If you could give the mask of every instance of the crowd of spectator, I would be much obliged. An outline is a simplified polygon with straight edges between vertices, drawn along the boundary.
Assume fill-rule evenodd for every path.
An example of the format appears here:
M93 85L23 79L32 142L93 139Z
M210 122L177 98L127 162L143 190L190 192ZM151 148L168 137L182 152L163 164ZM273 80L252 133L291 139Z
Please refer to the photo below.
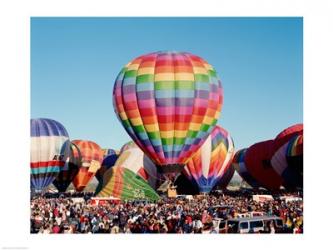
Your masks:
M86 194L77 200L80 195L48 195L31 197L31 233L49 234L66 233L72 234L77 233L188 233L218 233L218 228L214 222L216 218L224 220L235 218L240 214L252 212L260 212L268 216L277 216L281 218L283 222L283 233L303 233L303 204L302 200L287 202L281 199L277 196L274 200L259 202L254 201L251 194L233 192L229 193L193 196L191 200L185 197L171 198L161 198L158 202L138 201L107 202L101 205L93 204L91 198L92 194ZM216 209L221 207L225 209ZM274 229L268 232L274 232Z

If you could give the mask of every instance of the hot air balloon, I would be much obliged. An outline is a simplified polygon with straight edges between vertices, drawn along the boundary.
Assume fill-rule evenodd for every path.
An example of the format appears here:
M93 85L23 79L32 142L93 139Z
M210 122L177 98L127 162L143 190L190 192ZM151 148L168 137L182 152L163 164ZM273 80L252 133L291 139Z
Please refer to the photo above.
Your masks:
M229 168L231 168L231 162L233 158L234 150L234 144L232 139L230 135L226 130L219 126L215 126L210 135L207 139L203 145L197 152L188 162L184 169L183 173L193 182L198 186L199 190L203 193L207 193L211 191L214 186L218 183L225 174L231 174ZM220 183L224 185L228 178L224 178L224 183ZM232 175L235 172L231 171Z
M302 175L303 177L303 134L301 135L297 135L292 138L291 139L288 144L287 151L287 155L286 153L288 163L294 167L298 173Z
M104 149L103 152L103 160L101 164L101 168L96 172L96 178L100 183L103 179L103 174L110 168L115 165L115 163L117 160L119 155L115 150L111 149Z
M98 187L97 185L96 190L95 192L98 193L101 189L103 185L103 177L106 171L115 165L115 163L117 160L119 155L115 150L111 149L103 149L103 160L101 166L101 168L97 171L95 176L96 178L99 182Z
M293 137L296 135L300 135L303 134L303 124L295 124L285 129L280 133L278 134L274 140L274 148L275 152L277 150L286 143Z
M294 189L298 187L303 187L303 135L297 135L297 134L278 149L273 155L271 160L271 164L277 173L283 178L284 182L284 186L288 189Z
M246 148L237 151L234 156L232 163L233 168L234 168L244 181L246 181L251 187L255 188L259 188L260 186L259 184L250 173L247 168L244 161L245 156L246 152L247 149Z
M59 191L60 192L65 192L68 187L71 183L79 171L79 167L81 166L81 156L80 152L78 148L75 144L71 143L70 144L69 157L66 157L66 161L64 167L60 172L59 174L53 182L53 184Z
M74 140L71 142L78 147L82 157L82 162L78 174L74 177L73 184L76 190L80 192L84 190L87 185L94 176L101 166L103 158L103 152L99 145L94 142L90 141L80 140Z
M217 122L222 106L223 96L221 83L214 68L203 59L193 54L167 51L147 54L139 57L128 63L121 71L116 80L113 93L113 101L116 114L124 127L133 140L144 152L147 156L159 166L159 170L164 173L170 173L181 172L186 163L203 144Z
M129 142L122 147L121 152L114 166L120 166L126 168L130 170L142 178L149 183L154 189L156 185L156 180L160 178L157 172L156 166L143 152L135 143Z
M119 166L115 166L107 171L105 174L103 183L104 183L102 190L98 193L97 197L110 197L110 196L124 200L146 200L155 201L159 199L158 195L148 183L138 175L130 170L124 167Z
M64 126L55 120L43 118L30 120L31 144L31 162L30 166L31 170L30 174L31 184L31 189L36 192L41 192L45 188L50 185L57 176L65 164L65 155L68 155L69 147L69 136Z
M282 184L282 178L275 171L271 165L271 158L274 152L274 140L266 140L268 141L259 142L253 145L247 149L245 156L245 164L250 173L256 180L262 186L270 190L278 190Z

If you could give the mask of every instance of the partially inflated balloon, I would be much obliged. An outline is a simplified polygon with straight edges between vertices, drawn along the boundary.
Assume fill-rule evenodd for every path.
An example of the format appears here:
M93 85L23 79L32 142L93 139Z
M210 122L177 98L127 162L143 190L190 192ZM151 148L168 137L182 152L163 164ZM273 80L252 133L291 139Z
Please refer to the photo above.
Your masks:
M183 171L186 176L193 182L197 185L200 191L205 193L210 192L213 187L217 184L226 173L229 177L232 172L233 175L233 170L229 170L231 167L231 162L233 158L234 150L234 146L233 141L230 135L226 130L219 126L215 126L210 135L207 139L203 145L197 152L188 162ZM226 182L229 178L225 178L222 184L225 186Z
M244 161L245 156L247 148L239 150L235 154L232 163L233 168L234 168L244 181L246 181L250 186L254 188L258 188L260 186L259 184L250 173L247 168Z
M287 157L293 157L302 156L303 154L303 134L299 135L297 135L290 139L289 144L288 142L287 153Z
M289 141L287 149L287 160L289 165L294 167L294 168L298 174L300 174L303 178L303 135L304 134L295 136Z
M138 175L126 168L117 166L108 170L105 175L105 184L102 189L98 194L99 197L110 197L110 196L118 198L122 200L141 200L139 199L146 200L155 201L159 199L158 194L149 186L147 182Z
M75 177L73 181L74 186L77 191L83 191L92 178L93 178L100 167L103 159L103 152L101 148L95 142L82 140L73 140L72 143L76 145L79 149L82 157L82 161L81 166L78 173Z
M295 124L285 129L277 135L275 139L274 140L274 148L275 152L277 150L286 143L293 137L296 135L300 135L303 134L303 124Z
M53 185L61 192L65 192L69 185L70 185L74 178L77 174L81 165L81 155L78 148L75 144L71 143L70 144L70 150L69 155L66 159L66 162L64 167L60 172L56 179L53 181Z
M288 141L277 150L272 157L271 164L277 173L283 178L284 182L284 186L288 189L292 189L298 187L303 187L303 177L302 173L303 165L303 154L302 150L303 140L303 135L296 135Z
M107 170L108 170L115 165L115 163L117 160L119 155L115 150L111 149L103 149L103 160L101 166L101 168L97 171L95 176L98 181L99 182L97 187L95 193L99 193L103 185L103 177Z
M143 152L135 143L129 142L123 146L120 154L115 164L116 166L120 166L129 169L133 172L138 175L150 184L155 189L156 181L159 177L157 171L156 166Z
M106 171L115 165L115 163L117 160L119 155L117 154L115 150L111 149L107 149L106 151L104 148L103 153L103 160L101 164L101 168L96 172L96 179L100 182L104 181L103 180L103 176Z
M167 52L157 52L141 56L128 63L119 74L114 85L113 99L115 111L127 132L138 146L159 166L162 172L179 172L193 155L203 144L216 123L220 113L223 101L222 86L214 68L201 58L189 53Z
M257 143L248 148L245 155L245 163L250 173L256 180L258 182L264 187L271 190L278 190L282 184L282 178L276 173L271 164L271 158L274 152L274 144L273 140L270 140Z
M69 137L67 132L63 125L56 121L49 119L41 118L39 119L31 119L30 124L31 138L31 157L30 170L31 188L35 191L41 191L53 182L65 164L65 156L68 155L69 147Z

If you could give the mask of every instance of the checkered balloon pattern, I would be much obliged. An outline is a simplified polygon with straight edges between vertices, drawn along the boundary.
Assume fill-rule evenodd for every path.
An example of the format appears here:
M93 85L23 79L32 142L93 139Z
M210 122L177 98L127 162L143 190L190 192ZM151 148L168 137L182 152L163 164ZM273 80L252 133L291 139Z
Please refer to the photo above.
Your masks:
M223 91L221 82L214 68L203 59L192 53L168 52L157 52L141 56L128 63L121 71L116 80L113 93L114 108L117 115L127 132L138 146L161 168L174 164L184 165L202 145L214 127L220 115L223 101Z

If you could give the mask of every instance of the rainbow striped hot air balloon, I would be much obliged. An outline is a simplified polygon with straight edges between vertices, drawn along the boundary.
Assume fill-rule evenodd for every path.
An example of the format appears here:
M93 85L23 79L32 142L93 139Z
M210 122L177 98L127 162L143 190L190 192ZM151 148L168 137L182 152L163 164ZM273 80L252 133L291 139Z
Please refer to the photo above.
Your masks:
M207 139L203 145L191 159L190 159L185 167L183 172L188 178L190 180L198 186L200 192L206 193L211 191L214 186L220 182L223 177L223 179L223 183L219 183L226 187L227 180L231 181L230 180L234 172L231 166L232 161L234 152L234 144L232 139L230 135L226 130L219 126L215 126L210 135ZM228 178L224 178L224 175L228 175Z
M51 184L64 166L66 157L69 153L69 145L70 143L68 133L62 124L52 119L41 118L39 119L30 119L31 145L31 160L30 169L31 189L34 191L39 192Z
M289 142L287 150L287 160L289 165L293 167L300 177L301 175L301 186L303 186L303 133L302 135L298 135L292 138Z
M103 158L103 152L99 145L94 142L90 141L80 140L73 140L72 143L76 145L79 149L82 159L81 165L78 173L75 177L73 181L74 188L78 191L83 191L86 186L95 175L101 166Z
M115 111L119 119L128 133L137 145L159 166L159 170L164 173L180 172L186 163L203 144L217 122L222 107L223 97L222 85L214 68L203 59L193 54L167 51L147 54L139 57L131 61L122 69L117 78L114 86L113 99Z
M296 135L302 135L303 133L303 124L295 124L285 129L277 135L275 139L274 140L274 150L276 151L282 146L286 143L293 137Z
M293 189L297 187L303 187L303 134L297 134L288 141L277 150L274 154L271 160L271 164L277 173L282 177L284 182L284 186L288 189Z
M297 187L303 187L303 177L298 170L302 169L303 165L298 160L298 163L294 163L290 162L291 157L287 157L288 151L289 153L292 147L290 141L298 136L303 136L303 124L295 124L285 129L277 135L274 141L274 153L271 160L271 164L274 169L283 179L285 188L289 189L293 189Z
M288 142L287 153L287 157L293 157L302 156L303 154L303 134L299 135L297 135L290 139L289 144Z

